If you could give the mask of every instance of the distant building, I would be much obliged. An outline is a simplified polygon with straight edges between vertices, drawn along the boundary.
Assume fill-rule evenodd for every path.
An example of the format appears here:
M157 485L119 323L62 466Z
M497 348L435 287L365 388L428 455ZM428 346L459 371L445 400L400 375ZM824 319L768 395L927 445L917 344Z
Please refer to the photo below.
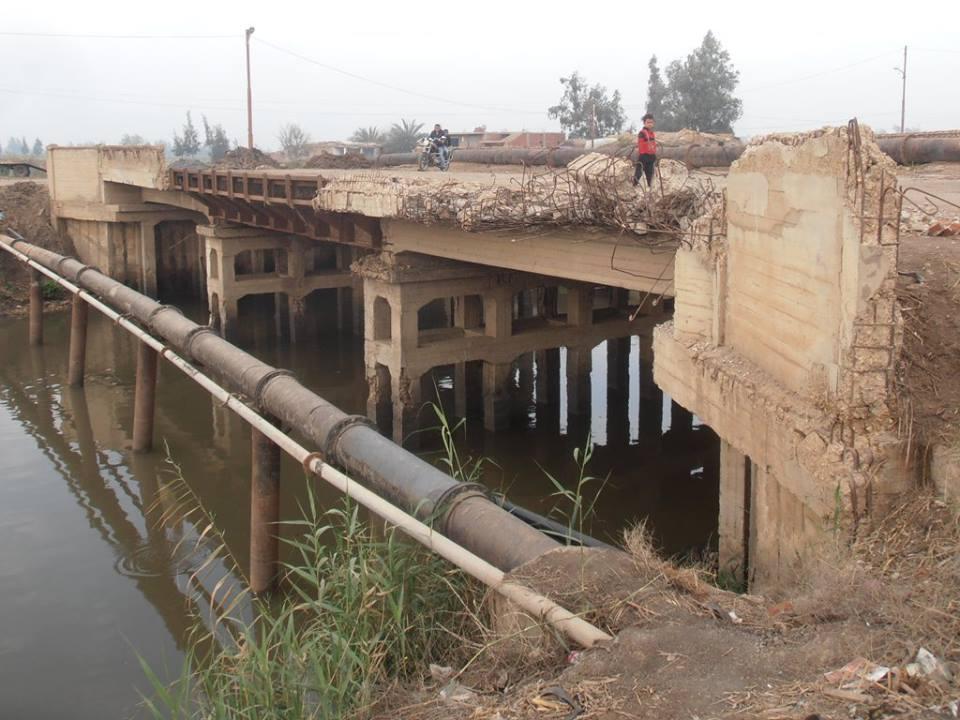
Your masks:
M312 156L323 153L340 156L349 155L361 155L370 160L374 160L379 157L382 151L382 145L377 143L371 143L347 141L324 141L326 142L312 143L307 146L308 154Z

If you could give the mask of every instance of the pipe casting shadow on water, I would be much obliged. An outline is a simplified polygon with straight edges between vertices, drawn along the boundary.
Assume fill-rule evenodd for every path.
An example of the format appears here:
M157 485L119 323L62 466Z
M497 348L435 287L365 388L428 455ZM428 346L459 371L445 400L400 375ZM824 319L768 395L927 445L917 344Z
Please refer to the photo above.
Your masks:
M508 580L504 571L393 505L322 460L320 453L311 453L280 429L152 336L107 305L59 275L64 265L80 265L74 275L77 280L87 269L77 261L33 246L23 241L0 236L0 245L34 267L42 265L41 271L94 306L173 364L278 446L304 465L305 469L321 477L347 495L513 602L534 617L542 619L584 647L590 647L597 642L612 639L609 635L545 597L527 587ZM58 258L51 266L41 262L34 256L46 254ZM148 317L153 320L161 311L170 309L149 301L158 307L151 310ZM285 372L271 369L272 377L288 377ZM266 383L262 376L257 382L257 395ZM505 512L484 497L479 496L498 511ZM145 299L142 295L121 286L123 290ZM528 532L537 532L523 525ZM545 538L553 548L555 543Z
M548 622L585 647L611 637L533 590L508 580L504 571L465 545L445 536L351 479L321 459L321 453L311 453L266 419L114 309L82 290L80 286L111 300L166 339L177 338L188 356L218 370L280 419L303 415L313 433L304 432L325 448L327 458L339 458L343 464L363 462L340 447L349 431L353 431L352 446L362 442L359 431L374 435L376 449L387 443L395 455L391 462L407 461L407 472L417 471L418 465L443 479L446 487L436 496L436 489L415 507L445 519L445 525L508 563L507 571L520 564L515 560L526 555L529 560L558 545L476 492L455 493L460 483L383 438L364 418L349 417L296 382L289 374L261 362L185 318L174 308L163 306L73 259L0 235L0 245L83 298L155 350L313 472L408 534L533 615ZM375 465L364 477L385 478L389 467ZM314 400L307 408L289 408L284 405L297 400ZM271 401L271 383L286 381ZM526 537L536 541L518 549L515 542ZM192 349L197 340L208 340L207 348ZM442 497L451 497L449 505L439 505ZM361 458L375 463L380 457L365 458ZM508 552L503 543L515 547Z

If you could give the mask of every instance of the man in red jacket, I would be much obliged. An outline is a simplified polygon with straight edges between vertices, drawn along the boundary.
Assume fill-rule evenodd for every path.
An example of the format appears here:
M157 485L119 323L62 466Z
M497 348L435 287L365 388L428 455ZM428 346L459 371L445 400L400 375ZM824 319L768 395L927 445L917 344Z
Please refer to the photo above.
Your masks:
M652 188L653 176L656 160L657 144L654 130L655 122L652 114L648 113L642 117L643 125L638 134L637 150L638 154L633 183L636 187L639 182L642 172L646 178L648 188Z

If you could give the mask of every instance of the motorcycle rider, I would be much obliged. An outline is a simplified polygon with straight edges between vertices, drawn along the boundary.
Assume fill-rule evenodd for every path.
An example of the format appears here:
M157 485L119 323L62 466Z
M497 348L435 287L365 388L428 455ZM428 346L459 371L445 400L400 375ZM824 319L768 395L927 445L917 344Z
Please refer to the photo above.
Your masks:
M449 138L449 134L447 130L442 128L437 122L428 137L432 144L437 150L441 168L445 168L447 165Z

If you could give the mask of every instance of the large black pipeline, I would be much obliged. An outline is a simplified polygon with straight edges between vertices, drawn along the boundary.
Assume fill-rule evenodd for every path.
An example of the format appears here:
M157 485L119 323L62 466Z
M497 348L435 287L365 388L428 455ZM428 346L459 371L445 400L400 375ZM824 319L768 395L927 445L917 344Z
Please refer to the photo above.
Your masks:
M912 134L880 135L876 137L879 148L901 166L934 162L960 162L960 131L956 134ZM474 148L454 149L453 161L483 164L564 167L575 158L595 150L567 147L549 148ZM685 162L690 168L709 167L727 167L743 153L746 146L738 140L718 145L661 146L659 157ZM416 164L418 156L414 153L393 153L379 156L377 165L386 166ZM598 147L595 151L603 154L618 155L631 160L637 159L634 146L625 147L614 143Z
M348 415L302 385L287 371L274 368L224 340L209 327L192 322L173 306L163 305L76 260L17 239L11 243L15 249L103 300L173 346L185 358L216 374L262 410L316 444L327 463L338 464L378 494L423 519L431 521L440 533L506 572L558 546L556 542L499 507L471 485L460 483L382 436L366 418Z

